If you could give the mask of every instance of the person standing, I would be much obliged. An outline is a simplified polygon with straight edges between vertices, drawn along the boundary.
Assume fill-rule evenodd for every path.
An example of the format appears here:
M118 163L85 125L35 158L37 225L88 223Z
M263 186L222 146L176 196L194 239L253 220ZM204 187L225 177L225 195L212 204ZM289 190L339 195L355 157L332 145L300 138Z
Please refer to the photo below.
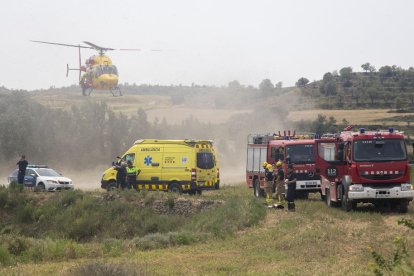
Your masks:
M273 208L273 188L274 178L273 167L271 164L267 164L265 172L265 179L264 190L266 194L266 204L268 208Z
M18 184L24 184L24 179L26 171L26 169L28 165L28 161L25 159L25 155L22 155L21 158L16 164L18 167Z
M282 161L279 160L276 164L277 170L275 182L276 184L276 198L277 202L276 204L276 208L280 208L283 209L284 207L285 200L284 195L285 191L284 190L284 173L282 165L283 165Z
M136 170L138 169L133 165L132 161L128 160L127 165L128 165L126 169L127 175L127 185L128 189L134 188L134 189L138 190L136 183L137 177L137 176L140 172L140 170Z
M121 159L122 160L119 160L115 166L112 167L117 171L116 180L116 182L117 188L125 189L127 186L126 180L127 174L127 170L125 162Z
M285 180L285 182L287 185L287 199L286 197L288 204L288 211L295 211L295 205L294 200L296 188L296 184L297 178L296 174L294 173L293 164L289 164L288 167L287 172L287 176Z

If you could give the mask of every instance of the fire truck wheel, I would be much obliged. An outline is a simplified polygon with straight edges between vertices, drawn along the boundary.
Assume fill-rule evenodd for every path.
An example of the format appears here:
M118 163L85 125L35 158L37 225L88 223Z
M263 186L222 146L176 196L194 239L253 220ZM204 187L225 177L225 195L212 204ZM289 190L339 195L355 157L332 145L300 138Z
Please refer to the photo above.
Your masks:
M325 201L326 199L326 195L324 195L323 196L322 191L319 191L321 198L322 201Z
M262 195L262 193L260 187L260 183L258 179L257 178L254 182L253 188L254 194L255 197L258 198Z
M326 189L326 193L325 191L326 195L325 197L326 199L326 204L328 207L332 207L332 205L330 193L329 189Z
M348 198L348 194L346 192L342 192L341 205L342 209L347 212L351 211L352 209L356 207L356 203L351 200Z
M178 184L180 183L174 182L170 184L169 187L169 191L174 193L178 193L181 194L183 192L181 186Z
M402 213L407 213L408 209L408 207L409 201L405 199L401 199L403 200L400 200L399 205L399 212Z

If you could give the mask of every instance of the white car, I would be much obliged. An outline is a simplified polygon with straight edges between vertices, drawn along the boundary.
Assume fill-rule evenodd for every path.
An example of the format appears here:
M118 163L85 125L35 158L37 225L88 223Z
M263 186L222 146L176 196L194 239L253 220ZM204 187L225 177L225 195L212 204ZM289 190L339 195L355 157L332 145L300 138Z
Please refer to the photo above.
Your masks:
M24 181L25 187L30 187L35 188L40 191L49 191L70 190L74 190L74 185L71 179L63 176L59 173L52 169L45 166L33 165L29 165L26 170ZM16 169L8 178L9 183L13 182L17 182L17 178L18 170Z

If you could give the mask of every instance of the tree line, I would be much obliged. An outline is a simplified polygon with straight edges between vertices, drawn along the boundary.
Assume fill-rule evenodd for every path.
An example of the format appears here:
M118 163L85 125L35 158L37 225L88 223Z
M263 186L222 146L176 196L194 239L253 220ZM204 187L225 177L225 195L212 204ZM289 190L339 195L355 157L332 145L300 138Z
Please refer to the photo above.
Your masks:
M315 101L321 108L388 108L401 110L408 109L412 109L411 106L414 105L414 67L404 69L396 65L380 67L378 70L368 62L361 65L363 72L354 72L352 67L345 67L337 71L325 73L320 81L309 82L306 78L301 78L297 81L296 86L301 88L302 92L305 97Z

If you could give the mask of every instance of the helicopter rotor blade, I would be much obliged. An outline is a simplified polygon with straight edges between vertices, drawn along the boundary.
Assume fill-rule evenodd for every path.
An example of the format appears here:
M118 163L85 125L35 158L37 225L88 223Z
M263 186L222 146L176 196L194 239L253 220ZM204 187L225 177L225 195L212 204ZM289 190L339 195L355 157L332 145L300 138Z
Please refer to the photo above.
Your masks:
M60 43L48 42L44 41L40 41L30 40L31 42L47 44L63 46L71 47L84 48L90 49L94 49L95 48L80 45L66 44Z
M84 41L82 42L92 47L93 49L106 51L111 50L116 50L112 48L110 48L102 47L92 43L90 42Z
M141 51L141 49L119 49L117 50L124 51Z

